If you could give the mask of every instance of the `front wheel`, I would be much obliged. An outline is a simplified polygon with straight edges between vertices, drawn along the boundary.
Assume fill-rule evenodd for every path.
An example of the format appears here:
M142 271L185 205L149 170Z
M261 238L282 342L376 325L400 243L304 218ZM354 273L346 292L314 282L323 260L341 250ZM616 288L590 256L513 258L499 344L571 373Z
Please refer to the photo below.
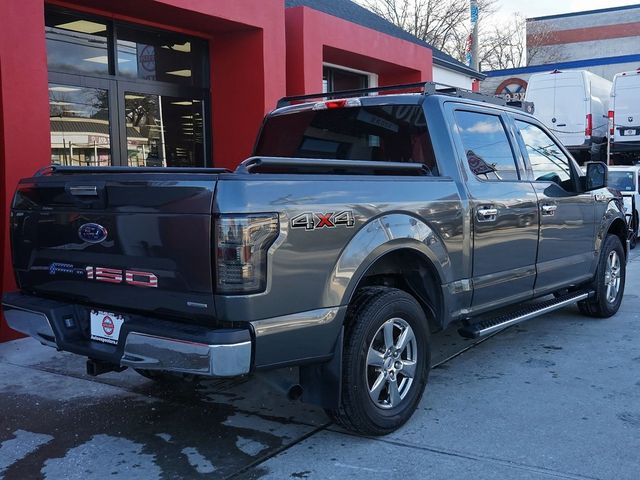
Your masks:
M427 381L430 365L430 348L428 322L421 306L412 296L401 290L383 287L362 288L357 294L349 309L345 334L342 377L342 395L340 408L326 411L337 423L348 429L364 435L382 435L390 433L404 424L412 415L421 399Z
M624 292L626 276L626 264L625 251L619 238L614 235L608 235L603 244L594 282L595 292L595 297L578 303L578 307L583 314L594 317L606 318L614 315L618 310L621 304Z

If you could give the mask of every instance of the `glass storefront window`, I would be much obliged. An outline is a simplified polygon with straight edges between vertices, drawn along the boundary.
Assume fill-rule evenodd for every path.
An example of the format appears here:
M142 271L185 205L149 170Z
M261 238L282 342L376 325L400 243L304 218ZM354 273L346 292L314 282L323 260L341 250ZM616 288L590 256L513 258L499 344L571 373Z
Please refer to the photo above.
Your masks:
M50 87L51 157L54 164L81 166L127 165L132 166L180 166L201 167L211 164L205 146L208 142L204 120L209 118L209 85L207 44L205 40L169 31L164 31L64 10L49 6L45 11L46 36Z
M331 67L323 67L323 93L334 92L346 90L369 88L369 76L367 75Z
M74 166L109 166L111 162L111 134L109 120L109 97L108 90L93 88L88 88L50 83L49 88L50 122L51 128L51 164Z
M203 85L203 75L201 62L202 54L201 42L188 38L162 32L153 32L124 27L118 27L117 51L118 59L118 73L123 76L142 79L189 85Z
M64 72L75 72L85 74L109 74L109 61L108 44L109 28L106 22L91 20L56 12L46 14L46 33L47 57L49 70Z
M145 94L134 92L125 92L125 100L128 166L149 167L161 166L170 167L195 167L204 165L204 150L202 104L201 100L176 97Z

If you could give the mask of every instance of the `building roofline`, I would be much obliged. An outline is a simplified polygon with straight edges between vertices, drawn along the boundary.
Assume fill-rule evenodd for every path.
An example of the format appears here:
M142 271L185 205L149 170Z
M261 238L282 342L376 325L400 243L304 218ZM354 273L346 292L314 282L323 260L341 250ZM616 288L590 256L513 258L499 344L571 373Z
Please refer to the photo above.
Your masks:
M418 38L389 21L351 0L341 0L352 9L348 12L353 14L353 16L346 15L341 17L338 12L331 3L338 0L285 0L285 9L300 7L307 8L324 13L361 26L377 32L386 35L416 44L423 47L428 48L432 51L433 63L448 69L463 73L471 77L481 80L485 78L484 74L477 71L431 45L427 42ZM386 31L380 27L383 25L389 29ZM376 25L370 22L375 18Z
M561 69L578 69L576 68L613 64L619 64L636 62L640 63L640 54L627 55L611 57L603 57L581 60L539 65L517 68L490 71L484 72L489 78L493 77L502 76L514 75L526 73L536 73Z
M527 22L532 21L547 20L570 17L611 12L617 11L621 11L640 8L640 4L632 4L634 5L629 5L591 10L582 11L578 12L574 12L544 16L528 18L526 20Z
M469 67L464 66L464 64L460 65L456 63L450 62L444 59L433 56L433 64L452 70L462 73L479 80L484 80L487 76L485 73L477 71Z

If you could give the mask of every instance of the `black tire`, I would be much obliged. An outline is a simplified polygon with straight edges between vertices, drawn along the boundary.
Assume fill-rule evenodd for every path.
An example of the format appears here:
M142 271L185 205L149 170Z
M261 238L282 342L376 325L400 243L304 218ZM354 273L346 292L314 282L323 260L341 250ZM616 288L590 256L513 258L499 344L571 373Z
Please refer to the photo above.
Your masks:
M622 301L624 292L626 272L626 261L624 249L620 240L616 235L608 235L603 243L594 281L592 285L595 290L595 297L591 299L585 300L578 302L578 307L581 313L587 316L602 318L607 318L613 316L618 310ZM616 293L609 298L607 285L608 275L608 265L609 259L614 251L619 261L619 270L616 276L620 279Z
M383 287L369 287L359 290L353 300L347 314L342 364L342 395L340 408L326 411L336 423L347 429L363 435L379 436L391 433L402 425L411 417L422 397L428 378L431 357L429 327L422 307L412 296L401 290ZM403 332L413 333L413 340L399 353L386 351L385 326L390 326L393 347L398 345ZM380 354L381 367L369 366L368 357L371 348ZM415 360L415 372L411 383L404 383L410 376L404 376L402 368ZM384 384L375 401L370 394L370 386L381 380ZM392 382L400 388L394 390Z

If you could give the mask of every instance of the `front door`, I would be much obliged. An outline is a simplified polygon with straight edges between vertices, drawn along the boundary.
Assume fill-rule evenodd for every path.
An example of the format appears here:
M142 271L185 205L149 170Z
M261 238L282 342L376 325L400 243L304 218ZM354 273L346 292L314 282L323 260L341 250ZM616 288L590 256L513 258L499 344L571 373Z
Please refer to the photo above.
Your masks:
M466 108L453 111L459 135L455 142L463 153L463 164L468 177L467 186L470 198L473 230L473 249L472 272L473 294L472 307L475 312L486 310L532 297L535 278L535 264L538 241L538 214L536 194L531 184L525 177L524 165L515 143L511 141L503 117L478 108Z
M537 277L535 289L537 293L545 292L572 284L578 284L587 280L592 276L595 259L595 204L593 192L580 192L577 167L559 145L539 126L524 120L515 120L519 140L526 154L529 169L538 200L540 216L540 242L537 261Z

